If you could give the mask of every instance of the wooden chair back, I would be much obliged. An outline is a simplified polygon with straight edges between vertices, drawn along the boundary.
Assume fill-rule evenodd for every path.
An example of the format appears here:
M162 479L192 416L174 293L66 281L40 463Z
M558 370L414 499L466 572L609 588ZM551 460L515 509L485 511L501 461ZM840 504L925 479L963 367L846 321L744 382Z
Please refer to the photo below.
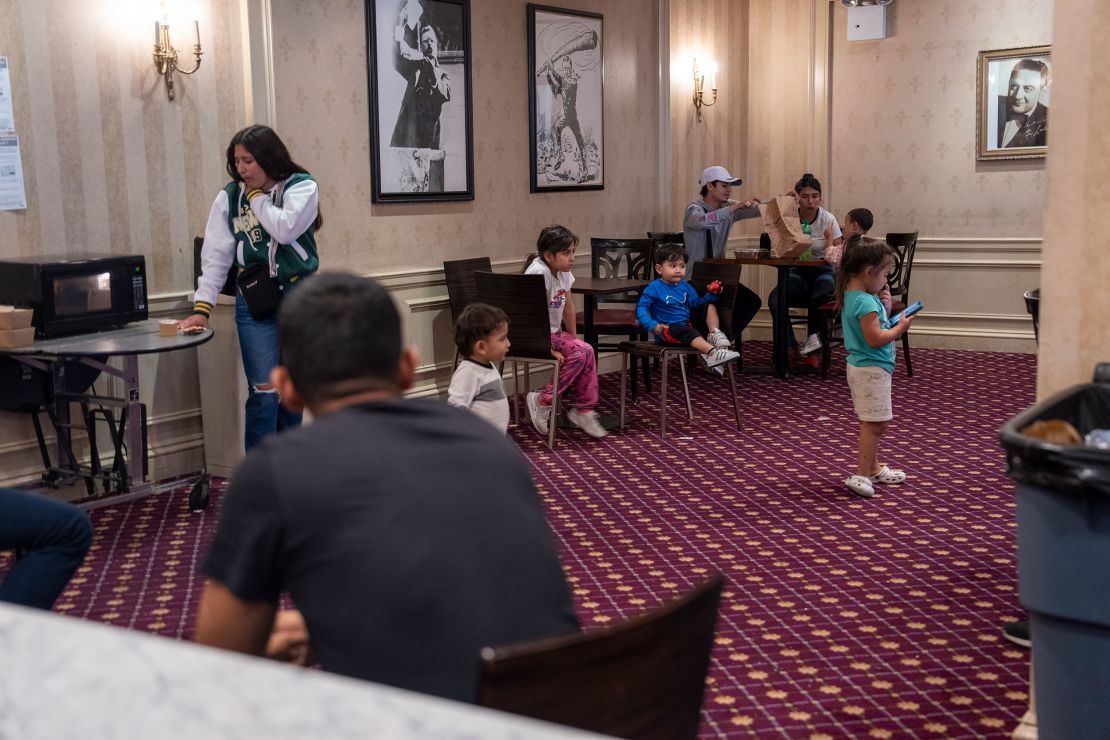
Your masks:
M485 706L618 737L682 739L696 737L705 679L709 663L719 602L724 578L718 573L678 600L612 627L482 650L478 702Z
M907 303L913 259L918 235L918 231L901 233L886 233L886 243L896 252L896 261L894 273L889 281L891 295Z
M653 271L653 242L649 239L629 239L591 238L591 276L602 278L615 278L652 279ZM613 295L603 297L604 303L630 303L635 304L638 300L638 292L625 295Z
M474 278L477 292L483 302L500 308L507 314L509 321L510 358L552 360L551 349L551 339L545 282L542 275L527 275L486 272L474 272Z
M722 331L731 335L731 325L733 310L737 295L742 266L728 261L711 258L695 263L690 278L691 285L696 288L699 294L704 294L707 287L713 280L720 280L723 290L715 304Z
M449 297L450 308L452 317L452 324L456 321L463 310L470 304L478 300L478 291L475 284L474 274L478 272L493 272L490 257L480 257L458 260L444 261L443 265Z

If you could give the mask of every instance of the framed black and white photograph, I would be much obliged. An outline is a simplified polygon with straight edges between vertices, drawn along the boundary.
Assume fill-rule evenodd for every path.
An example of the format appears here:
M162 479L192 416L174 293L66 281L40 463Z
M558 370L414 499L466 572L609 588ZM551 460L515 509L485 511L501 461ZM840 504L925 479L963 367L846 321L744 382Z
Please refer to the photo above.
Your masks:
M1050 45L979 51L977 67L977 160L1037 158L1046 156L1051 79Z
M369 65L372 202L401 202L473 200L470 28L469 0L367 0L367 60Z
M530 122L531 192L604 189L603 90L603 15L529 4L527 10Z

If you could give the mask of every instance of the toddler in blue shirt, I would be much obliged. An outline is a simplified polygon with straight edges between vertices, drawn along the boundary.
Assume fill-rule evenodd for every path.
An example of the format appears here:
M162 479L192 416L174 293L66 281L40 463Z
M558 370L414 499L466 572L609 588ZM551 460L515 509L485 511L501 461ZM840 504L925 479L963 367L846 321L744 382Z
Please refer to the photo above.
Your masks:
M705 296L699 296L695 288L685 281L687 254L680 245L664 244L657 248L655 269L659 277L646 287L639 300L636 313L639 324L654 334L657 343L692 347L701 353L701 358L707 367L722 375L724 363L736 360L740 354L730 349L730 341L720 329L718 314L714 305L721 290L720 283L711 284ZM691 323L692 316L699 326Z

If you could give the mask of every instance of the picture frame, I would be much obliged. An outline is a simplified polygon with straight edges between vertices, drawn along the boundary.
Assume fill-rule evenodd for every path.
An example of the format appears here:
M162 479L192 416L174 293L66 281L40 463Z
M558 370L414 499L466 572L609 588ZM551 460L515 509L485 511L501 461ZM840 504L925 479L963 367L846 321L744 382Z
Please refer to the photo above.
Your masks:
M977 92L978 96L976 120L977 161L1044 158L1047 150L1048 115L1050 109L1051 75L1051 45L1041 45L980 51L977 60Z
M372 199L373 203L474 200L470 0L366 0L367 58L369 77Z
M604 100L603 15L596 13L556 8L529 3L527 8L530 169L530 193L604 189Z

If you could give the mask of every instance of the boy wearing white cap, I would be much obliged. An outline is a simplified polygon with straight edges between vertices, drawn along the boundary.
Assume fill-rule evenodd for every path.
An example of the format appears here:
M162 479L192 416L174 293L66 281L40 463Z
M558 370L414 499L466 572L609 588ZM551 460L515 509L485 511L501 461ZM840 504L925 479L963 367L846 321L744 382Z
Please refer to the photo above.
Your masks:
M684 245L689 257L688 266L692 274L693 264L702 259L726 257L726 249L729 232L734 221L758 217L760 199L752 196L742 201L731 201L732 186L742 184L741 178L733 177L724 166L714 165L703 170L699 179L701 197L687 206L683 221ZM738 288L732 319L732 334L738 345L740 333L755 316L762 304L760 297L741 283Z

